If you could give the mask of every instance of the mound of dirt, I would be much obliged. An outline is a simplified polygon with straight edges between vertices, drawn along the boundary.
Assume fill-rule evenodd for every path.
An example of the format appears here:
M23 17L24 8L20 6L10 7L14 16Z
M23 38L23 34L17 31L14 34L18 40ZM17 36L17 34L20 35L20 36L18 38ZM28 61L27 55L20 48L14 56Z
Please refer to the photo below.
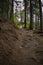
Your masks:
M4 19L2 20L0 20L0 65L13 65L12 54L13 56L12 52L13 54L13 48L15 53L15 46L16 42L18 39L18 35L17 35L15 30L14 27L14 26L11 21ZM14 56L14 58L15 58L15 57Z
M29 31L22 29L21 30L14 28L14 26L12 22L8 20L4 19L2 20L0 20L0 65L43 65L43 35L41 38L40 35L36 34L38 35L34 34L33 35L33 31Z

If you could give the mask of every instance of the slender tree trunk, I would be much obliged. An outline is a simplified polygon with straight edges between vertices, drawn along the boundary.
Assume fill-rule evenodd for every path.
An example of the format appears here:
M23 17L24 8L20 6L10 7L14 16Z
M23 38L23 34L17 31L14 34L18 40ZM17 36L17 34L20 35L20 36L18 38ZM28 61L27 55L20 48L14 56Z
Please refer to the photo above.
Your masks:
M32 31L33 27L33 16L32 11L33 13L32 8L32 2L31 4L32 0L30 0L30 28Z
M13 0L12 1L11 8L10 19L12 19L13 15Z
M24 1L25 3L24 2L25 6L25 17L24 21L25 25L24 27L26 28L26 0Z
M42 30L42 11L41 0L39 0L39 4L40 14L40 30Z

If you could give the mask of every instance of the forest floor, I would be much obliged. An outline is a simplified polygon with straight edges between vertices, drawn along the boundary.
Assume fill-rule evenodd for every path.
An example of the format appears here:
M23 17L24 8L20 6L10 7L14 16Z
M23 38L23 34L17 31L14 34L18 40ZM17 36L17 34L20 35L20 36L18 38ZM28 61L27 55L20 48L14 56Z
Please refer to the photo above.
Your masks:
M39 32L39 34L35 33L31 30L22 29L18 29L14 28L13 24L10 22L6 20L1 21L0 19L0 65L43 65L43 33L40 34Z

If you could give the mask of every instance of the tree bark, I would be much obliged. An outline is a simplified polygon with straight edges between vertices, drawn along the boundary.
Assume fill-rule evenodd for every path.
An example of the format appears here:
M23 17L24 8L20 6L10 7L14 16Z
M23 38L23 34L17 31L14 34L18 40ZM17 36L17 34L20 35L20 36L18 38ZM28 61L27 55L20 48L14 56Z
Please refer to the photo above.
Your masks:
M40 16L40 30L42 30L42 11L41 0L39 0L39 4Z
M26 0L24 1L25 7L25 17L24 21L25 25L24 27L26 28Z
M33 16L32 11L33 13L32 8L32 0L30 0L30 28L32 31L33 27Z

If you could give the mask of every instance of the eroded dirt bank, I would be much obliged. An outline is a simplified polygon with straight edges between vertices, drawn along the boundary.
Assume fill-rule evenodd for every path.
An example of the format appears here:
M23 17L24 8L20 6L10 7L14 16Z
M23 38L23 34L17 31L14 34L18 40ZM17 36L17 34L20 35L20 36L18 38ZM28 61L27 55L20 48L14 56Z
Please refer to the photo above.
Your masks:
M43 35L42 37L43 34L33 34L33 31L29 31L22 29L23 30L15 29L13 25L10 21L6 20L2 20L2 22L0 19L0 65L43 65Z

